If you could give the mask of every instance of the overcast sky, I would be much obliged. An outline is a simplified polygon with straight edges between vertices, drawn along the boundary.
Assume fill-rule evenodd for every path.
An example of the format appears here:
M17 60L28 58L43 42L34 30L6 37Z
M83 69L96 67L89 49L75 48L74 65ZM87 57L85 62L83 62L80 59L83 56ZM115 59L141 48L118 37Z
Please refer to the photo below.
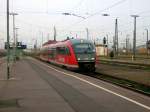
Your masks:
M16 19L16 27L20 28L18 29L18 37L19 41L23 41L25 43L33 45L37 39L39 46L42 41L42 34L43 36L43 43L49 39L53 39L53 27L55 26L57 30L57 40L63 40L68 36L73 37L77 36L79 38L86 38L86 28L88 28L91 39L99 40L101 43L103 38L107 33L108 35L110 44L112 43L112 39L114 32L115 18L119 18L118 19L119 39L120 45L123 45L125 41L126 35L129 35L130 41L132 44L133 36L133 18L129 16L133 14L137 14L140 16L137 20L137 45L144 44L146 40L146 31L143 29L147 28L150 29L150 10L149 3L150 5L150 0L10 0L10 12L15 12L19 14L15 17ZM3 39L6 40L6 0L0 0L0 43L2 43ZM75 14L83 17L88 19L84 19L80 17L72 16L66 16L61 14L66 12ZM12 16L10 16L10 34L11 40L13 40L12 25ZM107 17L102 16L103 12L111 15Z

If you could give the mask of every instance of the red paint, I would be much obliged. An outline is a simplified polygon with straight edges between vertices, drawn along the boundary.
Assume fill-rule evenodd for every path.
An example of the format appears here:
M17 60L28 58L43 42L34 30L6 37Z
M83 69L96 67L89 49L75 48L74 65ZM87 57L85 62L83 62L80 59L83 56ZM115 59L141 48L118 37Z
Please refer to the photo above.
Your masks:
M75 67L76 69L78 65L74 51L72 47L72 45L70 41L68 39L67 41L54 43L55 44L47 44L43 46L40 56L41 59L45 61L52 62L56 64L63 65L67 67L73 66L77 66ZM67 54L58 54L56 53L55 57L51 58L52 57L48 56L52 54L52 50L49 49L55 48L59 47L66 47L68 48L70 53L69 55Z

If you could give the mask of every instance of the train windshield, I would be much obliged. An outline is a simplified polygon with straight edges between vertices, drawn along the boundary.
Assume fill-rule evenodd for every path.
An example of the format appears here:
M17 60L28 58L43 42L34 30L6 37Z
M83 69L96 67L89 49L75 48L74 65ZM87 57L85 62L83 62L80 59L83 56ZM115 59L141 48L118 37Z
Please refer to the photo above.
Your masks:
M93 44L85 43L81 43L83 44L76 44L74 45L74 49L75 53L91 53L95 52L95 48Z

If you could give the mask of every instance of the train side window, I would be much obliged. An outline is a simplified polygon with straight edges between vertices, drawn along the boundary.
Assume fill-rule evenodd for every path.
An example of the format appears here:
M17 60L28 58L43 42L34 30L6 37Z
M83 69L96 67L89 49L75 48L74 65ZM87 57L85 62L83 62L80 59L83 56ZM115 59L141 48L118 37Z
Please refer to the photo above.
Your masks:
M56 53L56 48L50 48L49 51L49 57L53 59L54 57L55 59Z

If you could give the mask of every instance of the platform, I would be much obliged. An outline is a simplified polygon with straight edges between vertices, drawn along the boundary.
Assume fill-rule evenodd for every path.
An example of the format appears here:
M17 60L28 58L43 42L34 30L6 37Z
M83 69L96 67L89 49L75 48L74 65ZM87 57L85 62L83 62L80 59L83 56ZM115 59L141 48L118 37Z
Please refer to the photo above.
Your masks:
M49 64L44 63L30 57L26 57L16 63L13 67L11 76L10 80L6 80L6 64L2 64L0 67L1 68L0 77L0 104L7 101L6 106L2 107L0 106L0 112L58 112L150 112L150 98L146 96L140 94L108 83L88 76L80 74L65 70Z

